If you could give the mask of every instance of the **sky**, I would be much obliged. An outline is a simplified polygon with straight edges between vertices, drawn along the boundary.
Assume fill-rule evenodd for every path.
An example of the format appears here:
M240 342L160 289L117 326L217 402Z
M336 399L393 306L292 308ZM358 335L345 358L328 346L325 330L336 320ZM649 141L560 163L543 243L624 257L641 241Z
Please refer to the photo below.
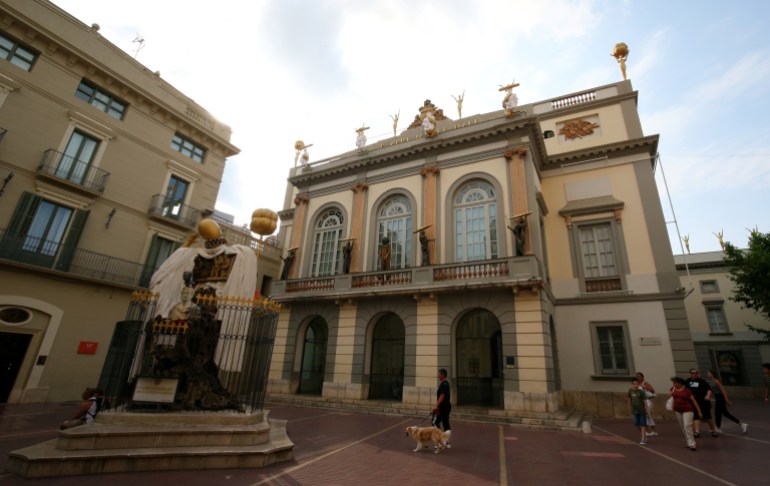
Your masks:
M674 253L687 252L680 238L687 237L691 253L720 250L716 232L738 247L746 247L751 228L770 233L770 57L770 2L759 0L734 3L712 1L552 0L220 0L216 2L197 0L56 0L52 2L88 25L99 23L100 34L166 80L234 130L231 141L242 153L228 159L216 208L235 216L236 224L247 224L255 208L283 209L288 174L294 163L296 139L311 145L310 162L355 149L356 129L366 124L369 143L392 135L392 117L400 112L398 131L406 128L427 98L452 118L456 117L455 97L463 94L463 116L500 110L502 95L497 88L516 80L519 104L527 104L623 80L618 64L609 54L618 41L630 46L626 73L638 95L638 108L645 135L660 134L659 155L656 178L669 234Z

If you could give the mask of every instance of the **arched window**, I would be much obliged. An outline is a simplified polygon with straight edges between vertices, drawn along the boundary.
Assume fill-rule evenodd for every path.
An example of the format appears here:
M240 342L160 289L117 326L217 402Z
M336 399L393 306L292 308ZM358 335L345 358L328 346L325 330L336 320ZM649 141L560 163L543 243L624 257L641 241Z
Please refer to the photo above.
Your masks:
M340 263L340 245L339 241L342 237L343 225L343 217L341 211L336 208L331 208L322 213L318 220L313 237L313 255L311 273L312 277L333 275L339 271Z
M391 248L391 269L404 268L411 265L412 221L412 212L409 200L404 195L396 195L388 198L383 204L378 215L378 224L377 245L375 245L375 260L378 270L382 268L379 256L379 250L384 237L389 237Z
M464 262L498 258L497 234L496 197L494 188L486 181L474 180L461 186L454 197L455 227L455 261Z

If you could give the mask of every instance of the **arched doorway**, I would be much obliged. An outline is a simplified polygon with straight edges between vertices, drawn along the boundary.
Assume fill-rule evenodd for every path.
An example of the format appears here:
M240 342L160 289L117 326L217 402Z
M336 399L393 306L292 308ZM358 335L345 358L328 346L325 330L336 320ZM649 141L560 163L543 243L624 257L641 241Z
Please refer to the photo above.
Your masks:
M462 317L456 329L457 369L457 404L462 405L468 405L503 408L502 346L501 329L497 318L490 311L480 309L469 312Z
M325 363L328 333L327 327L325 321L319 317L315 317L307 327L304 338L300 378L298 393L305 394L320 395L322 391L325 367Z
M402 399L404 370L404 354L405 332L403 323L399 317L394 314L390 313L382 317L375 326L372 336L372 346L369 399L387 399L398 400Z

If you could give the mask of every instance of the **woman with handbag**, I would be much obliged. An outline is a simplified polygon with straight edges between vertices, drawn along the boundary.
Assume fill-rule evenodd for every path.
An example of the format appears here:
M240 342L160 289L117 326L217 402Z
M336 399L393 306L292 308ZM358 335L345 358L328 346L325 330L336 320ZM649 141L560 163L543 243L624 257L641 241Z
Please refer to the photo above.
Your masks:
M686 447L692 451L696 451L696 445L694 437L693 423L694 419L694 412L696 409L700 416L701 411L699 406L692 393L686 386L685 380L679 377L671 377L673 387L670 392L671 398L673 398L673 411L675 412L677 420L683 433L686 443Z

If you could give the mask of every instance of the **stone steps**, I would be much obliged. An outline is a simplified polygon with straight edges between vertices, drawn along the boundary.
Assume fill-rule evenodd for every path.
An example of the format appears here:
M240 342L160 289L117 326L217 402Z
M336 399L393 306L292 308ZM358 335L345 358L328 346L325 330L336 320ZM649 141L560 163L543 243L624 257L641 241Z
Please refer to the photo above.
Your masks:
M578 413L568 410L561 410L550 413L499 410L476 407L453 406L451 418L457 420L486 423L494 423L517 427L523 427L552 430L559 430L581 432L590 432L590 421ZM281 394L271 394L267 397L268 402L288 404L302 406L380 414L393 415L426 419L431 415L424 405L410 404L394 401L341 399L316 396Z
M234 414L228 418L225 414L200 414L186 417L179 414L151 414L101 413L95 423L60 431L58 438L11 452L6 465L6 472L30 478L136 471L152 471L186 469L255 468L293 459L293 445L286 433L286 420L267 420L267 414Z

